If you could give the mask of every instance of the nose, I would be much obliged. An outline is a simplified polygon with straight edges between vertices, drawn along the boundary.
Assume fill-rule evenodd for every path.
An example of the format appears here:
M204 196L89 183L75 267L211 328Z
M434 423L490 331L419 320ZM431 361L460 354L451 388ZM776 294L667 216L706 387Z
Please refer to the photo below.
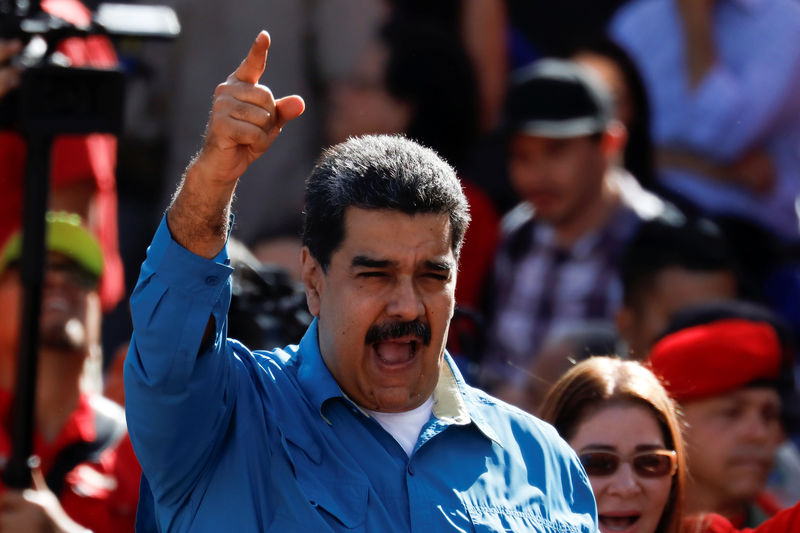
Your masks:
M43 275L43 287L48 288L54 288L66 286L68 283L68 273L60 268L45 267Z
M631 464L625 462L620 464L618 469L611 477L609 481L608 490L609 494L613 494L618 496L627 497L638 494L641 490L639 480L634 471Z
M409 321L424 315L424 304L416 287L410 278L400 277L393 286L387 307L387 314L394 318L405 321Z
M521 186L532 186L539 185L547 180L547 168L542 162L534 159L519 161L512 163L510 171L515 182Z

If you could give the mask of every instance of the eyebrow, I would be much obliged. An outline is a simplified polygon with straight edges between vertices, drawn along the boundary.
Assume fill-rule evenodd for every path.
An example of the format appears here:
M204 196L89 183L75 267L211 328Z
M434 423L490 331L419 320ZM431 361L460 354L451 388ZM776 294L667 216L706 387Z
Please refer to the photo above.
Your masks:
M425 262L425 266L430 269L442 272L449 272L453 267L452 263L448 261L433 261L427 260Z
M603 451L612 451L617 452L617 448L614 446L603 444L590 444L581 448L579 453L583 453L588 450ZM645 451L668 449L666 445L658 444L640 444L634 447L634 453Z
M608 445L598 444L590 444L581 448L580 453L582 453L588 450L616 451L616 447Z
M385 268L397 265L396 261L381 259L375 259L362 255L358 255L352 258L351 265L352 267L375 268ZM441 272L448 272L453 269L453 264L450 262L445 260L441 261L426 260L424 263L426 268Z
M362 255L358 255L353 258L351 262L351 267L379 268L385 268L393 265L395 262L388 260L382 260L370 258Z

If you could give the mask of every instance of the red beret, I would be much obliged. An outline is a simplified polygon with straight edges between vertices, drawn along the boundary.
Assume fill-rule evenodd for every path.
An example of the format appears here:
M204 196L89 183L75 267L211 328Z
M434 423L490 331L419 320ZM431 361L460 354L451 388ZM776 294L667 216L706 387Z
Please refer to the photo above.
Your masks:
M740 319L725 319L684 329L666 336L656 343L649 353L647 364L660 379L670 395L677 401L681 402L724 393L735 390L755 381L776 379L779 375L782 356L781 344L773 327L767 323Z

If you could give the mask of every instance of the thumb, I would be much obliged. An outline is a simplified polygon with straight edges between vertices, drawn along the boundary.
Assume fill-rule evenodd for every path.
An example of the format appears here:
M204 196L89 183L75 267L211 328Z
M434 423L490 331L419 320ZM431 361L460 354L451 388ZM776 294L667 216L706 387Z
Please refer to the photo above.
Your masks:
M305 105L304 100L299 96L293 95L278 99L275 104L276 108L276 125L279 130L290 121L300 116L305 111Z
M50 491L43 474L40 466L36 466L31 469L32 485L33 488L38 491Z

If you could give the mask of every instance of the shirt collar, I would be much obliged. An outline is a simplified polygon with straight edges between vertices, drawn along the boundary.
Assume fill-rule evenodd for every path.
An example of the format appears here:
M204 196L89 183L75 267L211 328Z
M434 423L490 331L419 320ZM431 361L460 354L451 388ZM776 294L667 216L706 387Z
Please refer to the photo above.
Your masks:
M325 364L320 352L318 340L318 319L315 318L304 335L299 345L299 352L301 359L298 371L298 381L306 397L310 400L312 405L326 421L322 408L326 401L333 398L347 398Z
M443 364L440 369L439 379L434 394L434 402L433 413L436 418L444 422L459 425L465 425L471 422L488 438L494 441L502 447L502 443L491 425L486 422L479 409L474 395L466 383L452 358L445 351Z
M34 434L34 449L41 459L42 468L45 472L51 467L59 452L74 443L92 443L97 437L94 411L91 405L90 399L86 394L81 394L77 404L54 441L48 443L38 431Z
M433 415L438 419L448 424L465 425L471 422L490 439L501 444L495 432L479 412L472 394L451 357L445 352L437 385L434 391L434 400ZM324 403L333 398L343 398L353 403L367 416L368 414L344 394L325 364L320 352L318 340L318 321L315 317L299 344L300 363L298 370L298 382L305 395L323 419L330 424L323 411Z

